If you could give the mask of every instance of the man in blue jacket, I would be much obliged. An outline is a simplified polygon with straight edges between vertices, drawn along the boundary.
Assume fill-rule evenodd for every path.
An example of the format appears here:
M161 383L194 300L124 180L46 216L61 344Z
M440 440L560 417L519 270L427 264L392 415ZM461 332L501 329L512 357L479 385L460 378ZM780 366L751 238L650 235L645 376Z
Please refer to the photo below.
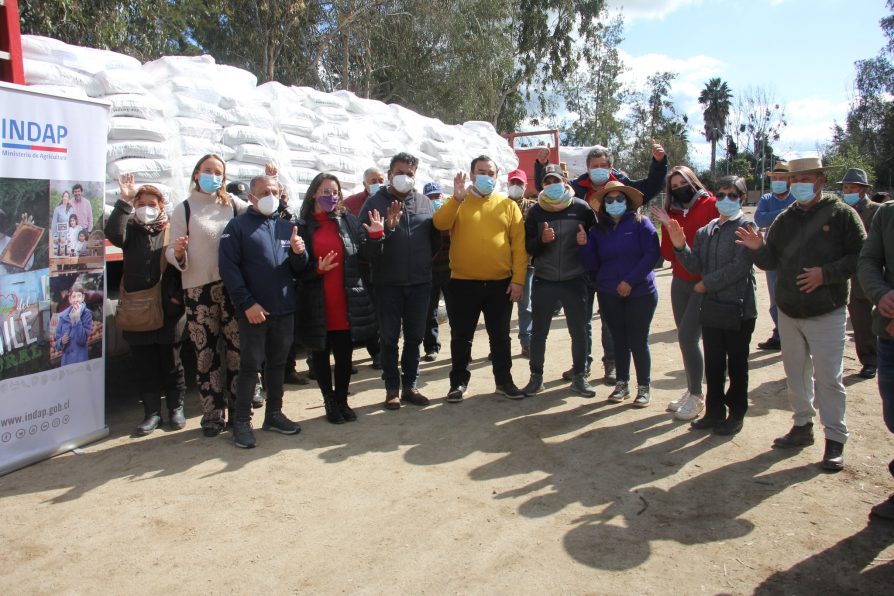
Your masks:
M360 223L370 224L369 214L373 211L386 215L384 235L379 239L370 239L371 282L376 289L375 307L377 311L381 343L381 362L386 391L384 407L390 410L399 409L402 401L423 407L430 402L416 387L419 374L420 348L425 332L432 281L432 257L440 246L440 233L432 224L433 207L429 199L415 190L415 174L419 161L415 156L402 152L392 157L387 175L388 184L366 200L359 214ZM398 369L398 345L402 329L404 344Z
M251 208L228 223L221 237L219 248L219 266L221 277L235 307L240 333L240 369L237 384L233 438L237 448L252 448L256 444L250 421L255 380L263 365L267 392L263 429L292 435L300 432L300 426L286 417L282 411L285 362L293 339L293 316L296 304L295 276L303 270L308 260L303 242L292 223L277 216L280 187L275 177L261 176L252 179L248 196Z
M766 174L770 177L771 185L771 192L764 194L759 200L754 216L754 220L758 227L767 230L779 214L795 202L794 198L790 193L788 179L789 167L786 162L780 161ZM759 349L768 350L779 350L781 346L778 329L778 312L776 304L775 289L777 277L777 271L765 271L770 301L770 312L774 325L771 337L767 340L757 344Z

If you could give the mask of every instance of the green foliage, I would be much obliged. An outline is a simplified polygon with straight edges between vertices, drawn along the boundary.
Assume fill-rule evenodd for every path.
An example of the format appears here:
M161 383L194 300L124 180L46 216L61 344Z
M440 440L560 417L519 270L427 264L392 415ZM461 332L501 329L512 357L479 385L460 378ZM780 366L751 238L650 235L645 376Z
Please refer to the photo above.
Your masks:
M624 166L632 177L643 177L647 174L651 160L651 147L653 139L664 146L670 164L684 164L688 162L689 156L688 121L686 116L678 113L675 106L669 97L671 83L676 76L673 72L654 73L647 78L646 88L632 94L630 103L631 115L628 121L632 142L627 150L622 153Z

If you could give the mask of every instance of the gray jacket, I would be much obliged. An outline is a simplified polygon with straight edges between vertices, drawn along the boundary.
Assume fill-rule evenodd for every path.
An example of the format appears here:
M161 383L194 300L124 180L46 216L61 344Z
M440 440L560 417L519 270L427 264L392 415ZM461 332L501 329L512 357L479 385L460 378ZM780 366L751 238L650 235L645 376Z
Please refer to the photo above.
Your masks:
M744 226L756 227L752 220L743 214L738 219L728 220L721 225L717 218L701 228L697 232L691 249L687 246L675 252L683 267L692 274L701 275L706 291L705 297L722 302L742 302L744 319L752 319L757 317L754 270L752 263L752 254L745 246L736 244L735 230Z

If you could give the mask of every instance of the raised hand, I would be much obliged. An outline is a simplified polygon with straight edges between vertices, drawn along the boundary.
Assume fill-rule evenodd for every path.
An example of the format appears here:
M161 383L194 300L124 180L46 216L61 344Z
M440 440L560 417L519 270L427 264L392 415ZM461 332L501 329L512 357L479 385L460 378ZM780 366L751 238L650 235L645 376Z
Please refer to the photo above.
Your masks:
M265 165L265 175L270 177L274 177L278 175L278 168L272 162L266 162Z
M245 310L246 319L247 319L249 323L257 325L266 321L266 317L269 313L257 303Z
M294 253L298 255L302 254L305 250L305 245L303 239L298 235L298 231L297 226L293 226L292 234L290 240L291 249Z
M578 245L583 246L587 244L587 234L582 224L579 224L579 229L576 238Z
M369 214L370 224L362 224L370 236L381 233L384 229L384 222L382 217L376 209L373 209Z
M454 178L454 191L453 196L458 202L462 202L465 198L468 192L467 182L468 180L465 172L459 172Z
M119 187L120 195L123 200L129 203L133 201L136 195L137 188L134 181L134 176L131 172L118 177L117 180Z
M650 209L653 216L663 225L667 226L671 218L663 208L655 206L652 206Z
M185 255L188 248L189 239L188 236L182 236L174 241L174 254L178 261L183 259Z
M331 251L323 257L318 257L318 264L317 268L319 273L326 273L338 266L337 255L334 251Z
M553 242L555 239L555 230L549 227L548 223L544 222L542 231L541 235L541 239L542 243L547 244Z
M656 161L661 162L666 157L666 153L662 145L655 140L656 139L651 139L652 147L651 146L652 156Z
M800 290L806 293L810 293L820 287L823 283L823 273L821 267L812 267L810 268L803 268L803 273L799 274L796 279L796 282Z
M392 230L398 226L402 215L402 202L395 200L388 207L386 223L387 227Z
M685 233L677 220L670 219L665 228L668 233L673 246L678 250L682 250L686 244Z
M763 234L759 230L749 226L741 226L735 232L737 238L736 243L745 246L751 250L758 251L764 244Z

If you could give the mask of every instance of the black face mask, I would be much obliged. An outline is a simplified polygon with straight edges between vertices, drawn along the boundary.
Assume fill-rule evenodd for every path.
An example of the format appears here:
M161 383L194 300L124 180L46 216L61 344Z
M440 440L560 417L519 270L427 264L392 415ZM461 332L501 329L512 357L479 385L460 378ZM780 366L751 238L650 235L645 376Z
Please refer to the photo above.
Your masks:
M678 202L684 205L689 204L695 196L695 192L693 188L687 184L687 185L670 190L672 197Z

